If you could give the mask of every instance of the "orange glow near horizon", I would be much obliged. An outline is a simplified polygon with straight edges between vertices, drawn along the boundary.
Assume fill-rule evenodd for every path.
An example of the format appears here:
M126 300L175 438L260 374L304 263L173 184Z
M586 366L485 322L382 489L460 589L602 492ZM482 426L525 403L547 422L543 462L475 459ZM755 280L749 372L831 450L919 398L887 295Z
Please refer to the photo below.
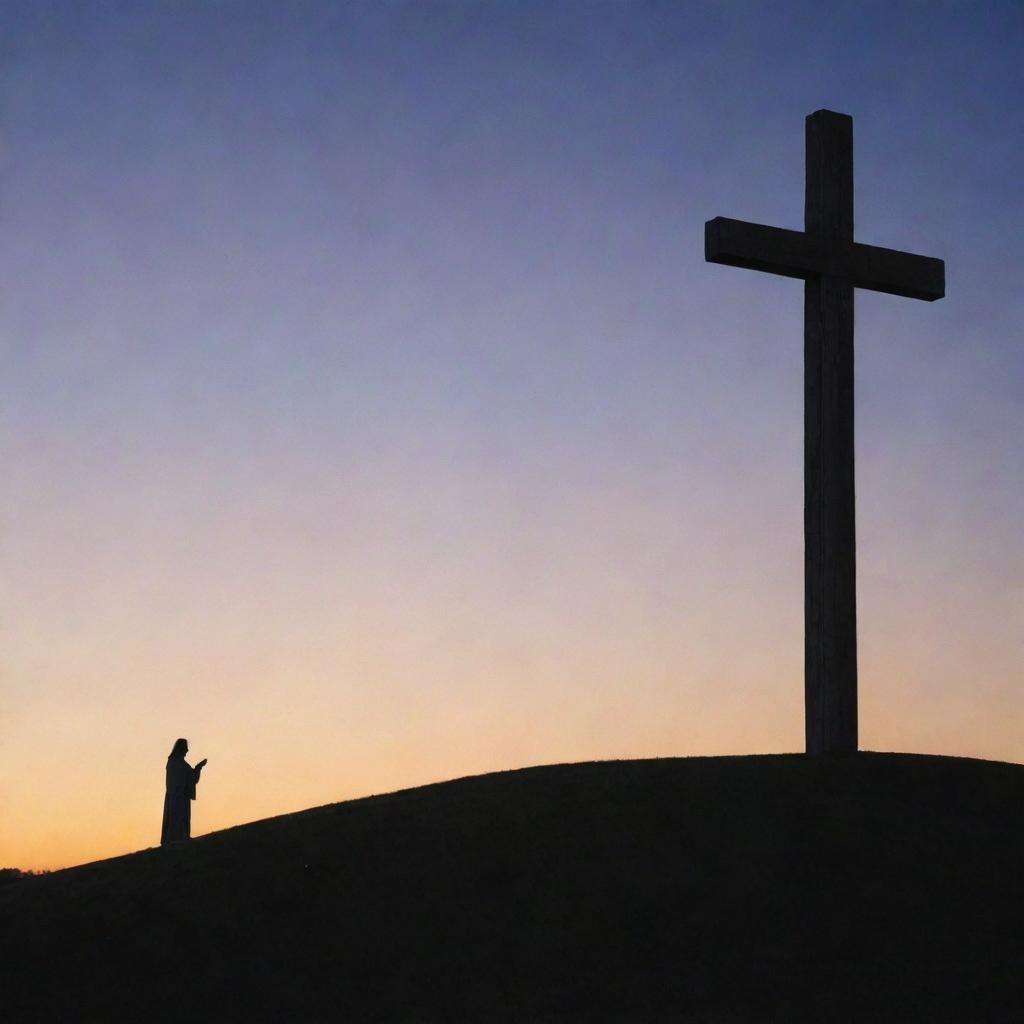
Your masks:
M190 759L210 758L193 812L193 835L312 806L468 775L537 764L621 758L783 752L803 749L799 624L788 610L788 647L751 628L761 648L729 646L714 620L681 620L677 640L661 661L642 655L640 623L610 620L593 629L591 650L527 643L494 630L488 645L465 643L462 658L421 639L403 652L383 634L342 651L322 651L295 665L275 665L273 634L267 633L265 650L211 660L215 674L202 676L198 658L151 676L144 691L138 674L125 682L106 677L108 700L97 702L101 679L84 680L79 699L67 692L68 707L38 703L6 753L24 772L4 793L6 827L0 845L0 863L34 870L58 868L142 849L158 842L165 755L179 731L191 740ZM926 652L880 652L862 643L861 728L864 749L905 750L1016 760L1020 755L1021 722L1010 713L1012 695L1004 692L1006 714L991 699L981 711L974 697L952 689L938 700L929 695ZM433 638L468 628L465 622L440 619ZM504 672L488 671L488 659L506 651ZM894 669L882 669L882 654ZM978 750L977 735L989 738Z

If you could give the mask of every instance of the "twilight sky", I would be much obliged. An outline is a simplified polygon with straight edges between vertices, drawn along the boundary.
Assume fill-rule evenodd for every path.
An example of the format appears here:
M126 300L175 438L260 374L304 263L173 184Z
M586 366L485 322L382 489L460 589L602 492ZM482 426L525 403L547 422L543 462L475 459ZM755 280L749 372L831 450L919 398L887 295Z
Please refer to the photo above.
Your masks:
M804 115L822 106L854 115L857 240L945 258L948 298L933 304L858 291L856 349L861 746L1024 761L1024 254L1024 10L1018 3L434 2L31 2L0 7L0 470L0 867L50 868L138 849L158 842L166 756L177 735L210 760L193 813L194 834L308 806L473 773L554 761L802 750L802 288L799 282L704 263L703 222L717 214L802 229Z

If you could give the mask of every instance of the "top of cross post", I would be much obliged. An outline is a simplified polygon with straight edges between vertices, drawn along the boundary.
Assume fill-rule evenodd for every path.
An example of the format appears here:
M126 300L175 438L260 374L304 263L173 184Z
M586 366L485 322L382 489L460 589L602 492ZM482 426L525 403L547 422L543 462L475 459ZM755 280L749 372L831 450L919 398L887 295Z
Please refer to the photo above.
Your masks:
M852 123L852 115L847 114L830 110L826 108L821 108L807 115L806 120L817 119L826 120L831 119L844 120Z
M852 119L850 115L822 109L808 115L805 122L806 158L805 229L808 234L830 239L836 242L852 244L854 235L853 160L853 140Z

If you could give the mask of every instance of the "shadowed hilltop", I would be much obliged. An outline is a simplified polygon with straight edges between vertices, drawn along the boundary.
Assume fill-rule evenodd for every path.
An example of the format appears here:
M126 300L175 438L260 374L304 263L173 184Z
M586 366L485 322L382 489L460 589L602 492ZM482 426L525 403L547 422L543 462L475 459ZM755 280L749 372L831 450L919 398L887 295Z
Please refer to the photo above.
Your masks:
M232 828L197 840L9 883L0 889L1 947L7 1020L490 1021L1009 1021L1019 1019L1024 995L1024 766L953 758L863 753L847 757L761 756L606 762L540 767L480 776L315 809Z

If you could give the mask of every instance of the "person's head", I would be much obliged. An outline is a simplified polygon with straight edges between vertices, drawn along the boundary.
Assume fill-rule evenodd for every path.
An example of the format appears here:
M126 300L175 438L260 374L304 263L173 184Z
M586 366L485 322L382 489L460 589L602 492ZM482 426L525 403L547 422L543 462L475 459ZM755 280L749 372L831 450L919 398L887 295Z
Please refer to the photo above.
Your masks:
M173 758L178 757L184 757L188 750L188 743L186 738L178 738L175 742L169 757Z

